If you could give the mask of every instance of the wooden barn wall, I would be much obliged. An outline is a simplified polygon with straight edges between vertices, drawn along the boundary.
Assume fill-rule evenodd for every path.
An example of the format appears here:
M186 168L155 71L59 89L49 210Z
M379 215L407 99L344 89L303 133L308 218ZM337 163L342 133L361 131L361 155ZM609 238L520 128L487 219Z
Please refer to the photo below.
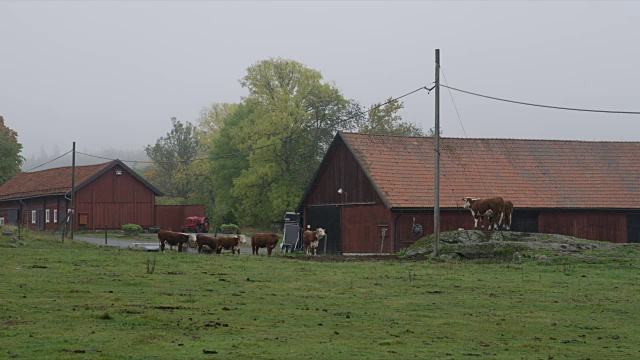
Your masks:
M204 205L155 205L155 225L161 227L162 229L174 231L181 231L181 228L185 223L187 217L196 216L202 217L206 216L206 211Z
M381 204L376 205L351 205L342 207L342 253L379 253L382 239L381 235L381 227L387 227L386 235L384 239L383 253L393 253L393 221L387 208Z
M66 214L66 200L61 196L44 196L42 197L33 198L23 200L22 203L18 201L4 202L0 204L0 217L4 217L7 224L9 213L11 211L18 216L23 227L35 230L47 230L51 231L56 229ZM36 211L35 224L33 221L33 211ZM49 212L49 221L46 220L46 215L47 209ZM57 209L57 218L55 218Z
M111 229L120 229L123 225L132 223L145 227L154 226L154 215L155 195L151 190L127 171L117 165L76 192L76 206L75 227L97 230L106 228ZM86 219L86 224L81 224L82 219ZM116 171L121 171L122 175L116 175Z
M606 241L621 243L627 243L627 213L619 211L559 211L547 210L540 212L538 219L539 226L538 231L542 233L562 234L584 239Z
M433 234L434 230L434 215L433 210L421 210L399 211L397 210L393 212L394 223L396 217L400 216L397 221L398 231L397 247L396 251L410 246L422 237ZM473 229L474 223L473 218L468 211L448 210L441 209L440 216L440 231L449 231L456 230L461 228L466 229ZM422 226L422 235L417 236L413 234L414 217L415 223Z
M379 203L381 202L374 188L356 161L352 154L348 152L344 144L341 144L333 149L333 154L329 154L325 158L325 167L323 171L316 180L305 200L305 205L340 204L371 202ZM344 193L340 194L337 191L342 188Z

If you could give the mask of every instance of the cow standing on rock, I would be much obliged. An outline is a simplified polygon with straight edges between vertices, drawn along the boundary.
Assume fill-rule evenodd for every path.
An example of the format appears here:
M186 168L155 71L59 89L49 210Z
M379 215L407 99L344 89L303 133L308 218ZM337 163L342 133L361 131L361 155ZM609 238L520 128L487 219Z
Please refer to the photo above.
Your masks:
M273 233L256 233L252 235L251 241L252 251L253 255L258 255L259 248L267 248L268 255L270 256L272 251L276 246L281 237L277 234Z
M306 230L303 235L303 241L305 253L307 255L317 255L317 249L319 245L319 240L326 235L324 228L317 228L317 231Z
M470 210L474 219L474 229L478 229L478 225L479 221L482 222L482 228L484 229L483 217L488 217L489 221L489 226L487 230L498 229L502 220L505 203L502 197L497 197L486 199L479 199L470 197L466 197L462 199L465 201L464 208Z

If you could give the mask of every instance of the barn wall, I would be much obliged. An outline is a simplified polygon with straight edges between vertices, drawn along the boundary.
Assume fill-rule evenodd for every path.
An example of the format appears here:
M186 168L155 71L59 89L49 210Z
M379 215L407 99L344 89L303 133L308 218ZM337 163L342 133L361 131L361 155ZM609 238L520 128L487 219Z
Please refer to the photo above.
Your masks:
M348 152L344 144L340 144L331 150L333 152L325 157L325 169L318 177L312 186L305 200L305 205L341 204L358 203L381 203L381 201L372 185L356 161L352 154ZM344 193L340 194L337 191L342 188Z
M383 204L376 205L350 205L342 207L342 253L379 253L382 239L382 228L387 228L383 246L383 253L394 253L393 238L393 220L389 211Z
M206 216L206 211L204 205L155 205L155 225L161 227L162 229L174 231L181 231L181 228L185 223L187 217L196 216L202 217Z
M558 211L548 210L546 211L541 211L538 218L539 226L538 231L542 233L549 233L567 235L584 239L606 241L621 243L627 243L627 213L620 211Z
M434 233L434 214L433 210L417 210L401 211L397 210L393 212L394 220L397 216L398 235L396 251L410 246L422 237L430 235ZM474 223L473 218L468 210L461 209L457 210L447 210L441 209L440 214L440 231L450 231L460 229L473 229ZM412 232L414 223L422 226L422 235L416 235Z
M75 200L76 204L76 215L74 219L76 229L82 228L96 230L105 229L121 229L122 225L129 224L135 224L145 227L154 226L154 211L155 195L151 189L141 182L126 170L119 166L115 166L76 192ZM116 175L116 171L120 171L122 175Z

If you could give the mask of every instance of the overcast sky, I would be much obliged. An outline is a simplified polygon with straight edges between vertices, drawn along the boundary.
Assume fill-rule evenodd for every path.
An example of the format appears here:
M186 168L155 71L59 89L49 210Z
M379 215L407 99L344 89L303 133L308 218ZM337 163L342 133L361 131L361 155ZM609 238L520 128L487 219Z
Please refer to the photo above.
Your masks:
M8 126L18 132L25 157L39 152L42 146L49 153L56 144L65 153L75 140L79 149L99 151L108 148L140 149L170 131L172 116L194 123L203 107L218 102L239 102L246 92L238 82L248 67L271 56L293 59L320 71L326 81L334 82L346 98L357 100L367 106L411 91L434 81L434 49L441 48L441 65L449 85L474 92L526 102L590 109L640 111L640 2L515 2L283 1L196 1L36 2L0 1L0 112ZM441 124L444 136L640 141L640 116L559 111L503 103L454 92L441 89ZM421 91L404 99L403 118L429 130L434 121L434 92Z

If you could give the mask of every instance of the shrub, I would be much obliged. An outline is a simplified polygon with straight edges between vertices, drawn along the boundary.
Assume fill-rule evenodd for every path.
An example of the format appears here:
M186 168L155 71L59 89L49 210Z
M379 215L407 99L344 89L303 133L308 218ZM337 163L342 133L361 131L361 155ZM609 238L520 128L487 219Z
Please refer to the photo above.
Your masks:
M239 229L238 225L234 224L224 224L220 226L221 232L225 234L237 234L239 233Z
M126 224L122 226L122 229L125 235L138 235L138 234L143 232L143 231L142 227L136 224Z

